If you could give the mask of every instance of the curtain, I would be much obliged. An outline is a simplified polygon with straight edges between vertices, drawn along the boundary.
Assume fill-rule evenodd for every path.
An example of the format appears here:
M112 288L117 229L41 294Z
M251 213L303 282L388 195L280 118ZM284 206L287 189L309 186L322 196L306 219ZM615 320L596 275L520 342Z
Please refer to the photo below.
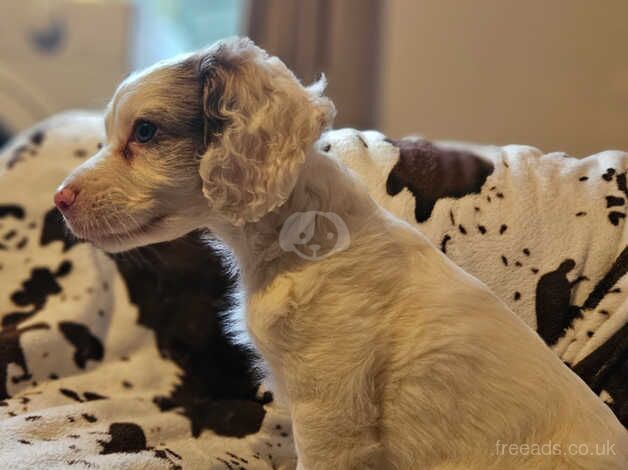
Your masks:
M334 101L338 111L336 127L370 128L376 126L377 108L376 98L377 94L378 58L382 4L382 0L249 0L246 6L244 33L269 52L280 57L304 83L308 84L318 78L321 72L326 74L329 84L327 93Z

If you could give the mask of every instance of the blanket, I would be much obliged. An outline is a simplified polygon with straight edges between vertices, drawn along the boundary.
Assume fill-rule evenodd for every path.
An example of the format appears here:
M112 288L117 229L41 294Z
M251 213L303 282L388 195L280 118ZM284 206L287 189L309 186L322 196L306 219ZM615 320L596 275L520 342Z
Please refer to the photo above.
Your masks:
M52 203L52 192L67 173L103 145L102 118L96 114L74 113L55 117L18 136L0 155L0 468L126 468L293 469L295 455L288 417L269 392L261 389L251 368L252 356L224 334L225 312L234 307L228 294L236 282L224 273L219 258L203 242L203 233L113 256L70 237ZM544 155L532 147L448 147L444 150L420 140L389 141L381 133L346 129L328 132L317 142L321 150L344 161L363 179L374 198L398 216L419 227L440 248L458 264L485 282L557 352L613 409L626 425L626 240L625 227L626 155L615 151L576 161L563 155Z
M100 147L104 134L101 115L75 113L56 117L17 137L0 155L0 469L70 468L83 469L113 468L150 469L204 468L225 470L293 468L294 454L289 421L272 402L272 394L258 390L248 351L235 346L223 332L224 314L231 306L228 293L234 281L224 274L216 255L206 247L199 232L172 242L157 245L110 257L87 243L77 243L67 232L52 202L52 193L68 172Z

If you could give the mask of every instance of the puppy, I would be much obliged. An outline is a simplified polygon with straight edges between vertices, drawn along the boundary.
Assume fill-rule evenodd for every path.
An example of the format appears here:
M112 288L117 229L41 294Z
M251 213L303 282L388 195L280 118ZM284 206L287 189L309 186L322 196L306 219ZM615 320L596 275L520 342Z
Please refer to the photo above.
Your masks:
M180 236L195 228L206 227L232 250L240 269L247 330L273 375L275 392L291 412L300 469L312 470L373 469L627 469L628 436L609 409L522 322L481 283L454 265L419 233L380 208L345 167L317 150L317 138L332 122L335 106L322 95L324 82L305 89L278 58L269 56L247 39L223 40L206 50L163 62L122 82L106 110L107 145L66 178L54 198L72 232L108 251L119 251ZM550 454L541 450L554 445Z

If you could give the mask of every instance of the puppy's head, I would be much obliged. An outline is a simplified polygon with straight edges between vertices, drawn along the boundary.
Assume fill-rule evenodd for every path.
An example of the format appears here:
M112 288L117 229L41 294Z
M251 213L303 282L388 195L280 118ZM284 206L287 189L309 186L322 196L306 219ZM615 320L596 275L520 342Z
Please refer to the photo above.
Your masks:
M230 39L218 43L205 50L160 63L125 80L118 88L107 108L105 116L107 139L102 149L68 176L55 195L55 201L70 228L78 237L86 239L109 251L119 251L142 245L173 239L215 220L234 225L255 221L282 204L290 195L307 152L323 130L331 124L335 111L332 102L321 95L325 84L322 80L306 89L278 58L269 56L247 39Z

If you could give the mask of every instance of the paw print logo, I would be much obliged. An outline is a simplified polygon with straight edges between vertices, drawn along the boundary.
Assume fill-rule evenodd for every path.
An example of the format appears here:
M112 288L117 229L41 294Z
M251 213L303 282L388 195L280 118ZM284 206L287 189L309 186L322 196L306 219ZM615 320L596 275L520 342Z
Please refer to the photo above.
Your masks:
M279 234L279 243L282 250L294 253L301 258L309 260L320 260L346 249L350 243L349 229L340 216L332 212L308 211L306 212L296 212L286 219Z

